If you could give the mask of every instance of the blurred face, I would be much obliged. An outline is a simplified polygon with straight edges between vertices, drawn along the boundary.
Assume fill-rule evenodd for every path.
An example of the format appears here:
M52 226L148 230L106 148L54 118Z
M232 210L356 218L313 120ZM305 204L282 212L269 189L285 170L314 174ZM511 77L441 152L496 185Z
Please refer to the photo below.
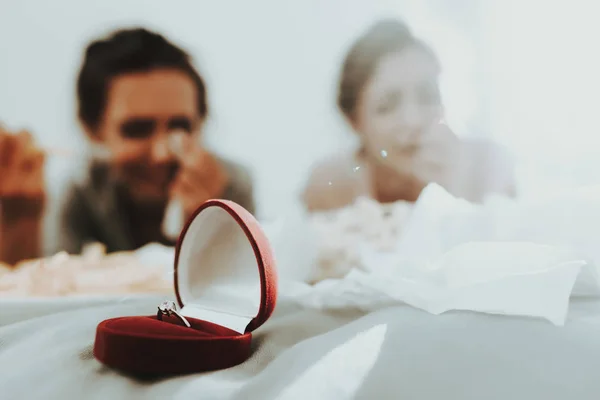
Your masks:
M165 69L147 72L122 75L114 78L109 87L104 117L97 131L90 133L92 137L110 151L114 168L120 180L127 185L132 195L141 200L152 201L164 201L168 196L168 189L178 169L178 161L169 146L168 137L174 132L185 132L190 135L199 135L203 119L198 115L197 98L197 89L192 79L181 71Z
M438 79L439 71L434 59L419 47L410 47L397 53L390 54L382 59L365 87L357 104L354 127L360 134L365 149L371 154L380 154L383 150L390 160L418 146L433 125L438 124L442 116L442 109L439 92Z

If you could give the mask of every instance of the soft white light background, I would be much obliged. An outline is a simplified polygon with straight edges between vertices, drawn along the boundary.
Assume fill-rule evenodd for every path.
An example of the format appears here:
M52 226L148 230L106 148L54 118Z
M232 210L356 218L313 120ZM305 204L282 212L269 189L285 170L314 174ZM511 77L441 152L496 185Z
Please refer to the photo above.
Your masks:
M600 12L600 3L588 0L568 1L564 0L486 1L487 8L484 35L489 51L486 58L485 73L489 78L488 92L491 114L488 122L495 137L510 146L519 159L521 184L525 191L553 191L561 188L600 183L600 131L598 122L600 54L598 44L600 29L597 18Z
M79 147L85 143L75 120L74 81L84 46L93 38L118 27L140 25L159 30L191 52L208 82L213 117L206 135L212 147L227 156L242 161L254 170L260 214L269 218L284 212L296 199L311 162L352 141L352 136L335 108L335 84L342 57L352 40L377 18L393 15L403 17L439 54L444 68L443 89L451 126L461 135L490 136L514 149L521 166L521 186L530 192L575 183L590 183L598 180L596 155L600 147L595 114L599 61L594 43L600 31L594 20L598 8L592 1L569 2L565 1L389 0L252 0L121 1L85 2L73 0L38 1L28 0L14 1L0 0L0 119L13 128L29 127L44 145ZM67 161L51 160L48 176L53 193L58 193L70 173Z

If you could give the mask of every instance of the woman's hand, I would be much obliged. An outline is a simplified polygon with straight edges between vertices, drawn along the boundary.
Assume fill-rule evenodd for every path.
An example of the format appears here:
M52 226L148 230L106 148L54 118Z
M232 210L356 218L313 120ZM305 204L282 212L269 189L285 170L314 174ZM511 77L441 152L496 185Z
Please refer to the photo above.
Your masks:
M435 124L432 128L423 134L416 143L406 145L401 151L393 152L393 156L388 156L385 151L378 153L372 163L376 170L375 177L378 196L382 202L391 202L401 200L412 202L417 200L422 190L430 183L434 182L446 187L451 186L456 169L460 141L452 131L444 124Z
M41 199L45 197L44 178L44 152L36 146L32 136L29 132L23 131L13 134L0 127L0 199L16 198L33 199Z
M460 156L458 153L460 149L460 139L450 129L446 124L435 124L421 139L413 156L410 163L413 174L423 181L430 182L436 182L445 187L456 172L456 164Z
M45 204L44 169L44 152L35 145L32 135L24 131L13 134L0 126L0 260L10 264L14 264L24 259L39 257L41 249L41 222Z

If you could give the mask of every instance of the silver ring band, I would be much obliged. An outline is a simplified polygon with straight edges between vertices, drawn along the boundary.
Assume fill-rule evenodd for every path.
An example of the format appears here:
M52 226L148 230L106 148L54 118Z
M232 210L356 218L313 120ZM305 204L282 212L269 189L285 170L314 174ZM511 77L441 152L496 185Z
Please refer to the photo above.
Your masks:
M188 320L177 311L177 307L174 301L165 301L158 306L157 320L162 321L164 315L169 316L173 315L179 319L186 327L190 328L191 324L187 321Z

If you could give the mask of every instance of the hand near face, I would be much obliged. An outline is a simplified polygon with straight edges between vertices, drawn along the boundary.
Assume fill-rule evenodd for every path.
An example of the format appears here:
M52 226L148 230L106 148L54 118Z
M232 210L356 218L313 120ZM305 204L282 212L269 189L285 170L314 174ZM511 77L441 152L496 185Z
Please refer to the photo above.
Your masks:
M414 143L407 144L399 150L388 152L382 151L375 155L376 159L375 163L377 171L376 175L377 185L381 188L380 193L384 196L386 201L393 201L402 200L414 202L419 196L422 189L430 183L435 182L445 186L450 180L455 171L455 162L458 156L458 150L459 140L451 130L444 124L437 124L427 131Z
M459 140L446 124L435 124L425 133L416 145L403 161L408 169L415 177L428 183L435 182L442 184L447 181L454 172L455 162L458 155Z
M0 201L1 205L0 220L0 261L15 265L19 260L38 257L41 250L41 242L40 237L45 199L44 176L44 154L42 150L35 146L32 136L27 132L19 132L14 134L0 127Z
M0 198L21 198L36 199L45 197L44 178L44 165L45 161L44 152L35 145L32 135L29 132L23 131L14 134L0 127Z
M184 214L188 216L192 213L204 202L209 199L221 197L225 189L229 179L226 172L216 157L206 150L202 148L189 136L182 137L181 165L177 175L171 187L171 196L175 197L181 201L184 210Z

